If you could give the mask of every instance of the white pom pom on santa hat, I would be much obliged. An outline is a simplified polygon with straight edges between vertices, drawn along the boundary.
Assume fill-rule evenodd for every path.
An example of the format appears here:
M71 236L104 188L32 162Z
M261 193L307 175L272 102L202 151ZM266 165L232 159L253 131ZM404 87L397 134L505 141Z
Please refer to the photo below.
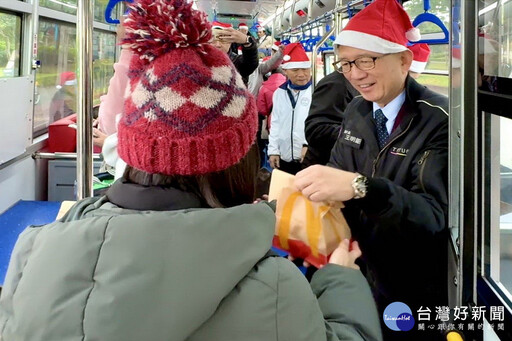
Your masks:
M287 55L283 56L283 61L289 61L291 59L290 55Z
M352 18L337 37L334 43L336 45L347 46L369 51L386 54L389 53L396 53L407 50L408 41L418 41L421 37L418 29L412 26L411 20L401 5L395 0L375 0Z
M421 39L421 35L420 31L417 27L413 27L406 32L406 38L411 42L416 42L420 40Z

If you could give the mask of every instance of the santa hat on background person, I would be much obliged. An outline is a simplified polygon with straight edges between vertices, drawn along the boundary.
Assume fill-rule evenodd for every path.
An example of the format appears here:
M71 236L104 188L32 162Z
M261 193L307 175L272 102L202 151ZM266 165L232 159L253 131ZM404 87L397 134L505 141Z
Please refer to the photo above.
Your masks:
M177 0L139 0L129 5L130 11L125 21L126 33L123 46L132 50L134 54L129 65L129 84L127 88L123 114L118 126L118 154L128 165L151 174L176 175L200 175L224 170L238 163L248 152L255 141L258 124L257 111L254 100L227 54L209 43L212 36L211 26L205 13L192 9L192 2Z
M258 32L265 31L265 28L262 26L258 26L257 29Z
M271 48L272 50L277 51L279 50L279 46L282 44L278 41L274 42L274 43Z
M241 29L247 30L247 32L249 28L248 27L245 23L239 23L238 27L239 31Z
M221 29L232 28L233 26L231 24L219 22L220 21L213 21L212 24L212 29Z
M292 43L288 44L283 52L283 61L281 65L281 69L290 69L309 68L311 67L311 63L303 47L300 43Z
M413 60L411 65L409 69L410 71L418 73L422 73L425 69L431 51L427 43L418 43L408 47L413 53Z
M410 18L401 5L395 0L376 0L354 16L336 38L334 44L351 47L383 54L392 53L396 53L407 50L407 45L408 41L414 42L420 40L421 37L418 29L412 26Z
M77 83L76 75L75 72L68 71L66 72L62 72L60 75L60 80L59 85L56 86L57 89L61 89L63 85L64 86L76 85Z

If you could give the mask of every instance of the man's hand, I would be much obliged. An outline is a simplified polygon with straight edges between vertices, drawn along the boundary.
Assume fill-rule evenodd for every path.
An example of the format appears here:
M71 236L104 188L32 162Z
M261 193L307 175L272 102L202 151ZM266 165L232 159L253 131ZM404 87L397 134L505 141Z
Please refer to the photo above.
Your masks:
M269 161L271 168L276 169L276 168L280 168L280 156L278 155L270 155L269 157Z
M313 165L297 173L295 177L295 185L299 191L311 201L346 201L352 199L355 195L352 185L352 180L358 175L355 173L349 172L326 166L317 165Z
M359 266L355 263L356 259L360 257L362 253L356 240L350 245L350 242L348 239L344 239L340 244L333 252L330 257L329 263L351 268L359 270ZM349 251L349 246L353 249Z
M243 44L247 43L248 36L245 34L239 31L232 28L227 28L222 30L216 37L224 42Z

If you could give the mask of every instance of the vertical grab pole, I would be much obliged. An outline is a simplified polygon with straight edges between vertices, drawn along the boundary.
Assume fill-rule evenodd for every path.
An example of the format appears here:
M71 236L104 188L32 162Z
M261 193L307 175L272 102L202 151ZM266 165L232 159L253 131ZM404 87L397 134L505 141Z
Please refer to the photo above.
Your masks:
M316 62L317 58L318 50L327 40L334 32L336 27L334 24L333 26L329 31L325 33L321 40L314 46L312 54L312 61L313 65L312 72L312 90L314 90L316 85L317 79L317 75Z
M92 143L92 105L93 101L92 76L92 59L93 53L92 49L93 29L93 0L78 0L77 17L77 28L78 72L79 76L77 102L77 190L77 200L92 196L93 192L92 187L92 181L93 165L92 154L93 150Z
M342 0L336 0L334 12L334 19L335 35L336 36L341 32L342 26L342 13L340 10L342 6Z

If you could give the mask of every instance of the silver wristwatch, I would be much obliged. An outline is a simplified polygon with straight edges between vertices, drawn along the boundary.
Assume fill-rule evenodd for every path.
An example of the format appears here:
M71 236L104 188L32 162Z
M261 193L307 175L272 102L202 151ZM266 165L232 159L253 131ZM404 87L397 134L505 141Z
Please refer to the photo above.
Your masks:
M363 198L366 196L367 192L368 178L360 174L356 174L358 175L353 179L351 184L354 191L354 199L358 199Z

